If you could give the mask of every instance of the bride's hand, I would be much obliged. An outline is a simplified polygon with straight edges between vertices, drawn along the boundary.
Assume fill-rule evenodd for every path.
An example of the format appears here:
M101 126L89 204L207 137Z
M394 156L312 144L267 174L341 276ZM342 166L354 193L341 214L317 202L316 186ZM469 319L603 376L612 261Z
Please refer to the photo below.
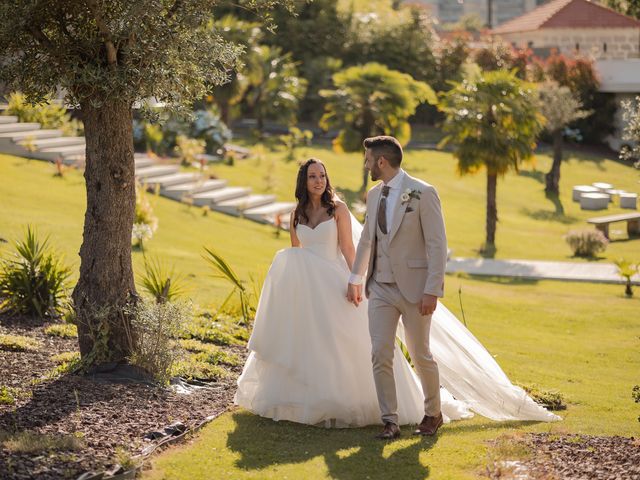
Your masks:
M349 283L348 286L347 296L347 300L352 303L357 307L361 303L362 299L362 285L357 285Z

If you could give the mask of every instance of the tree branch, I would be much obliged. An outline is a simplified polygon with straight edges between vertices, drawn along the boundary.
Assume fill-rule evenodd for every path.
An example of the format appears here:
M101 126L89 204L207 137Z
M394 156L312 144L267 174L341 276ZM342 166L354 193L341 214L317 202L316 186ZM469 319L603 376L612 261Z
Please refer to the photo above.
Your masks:
M117 51L113 42L113 37L104 20L101 14L96 0L87 0L87 4L92 12L100 33L103 38L107 53L107 59L109 66L113 68L117 63Z

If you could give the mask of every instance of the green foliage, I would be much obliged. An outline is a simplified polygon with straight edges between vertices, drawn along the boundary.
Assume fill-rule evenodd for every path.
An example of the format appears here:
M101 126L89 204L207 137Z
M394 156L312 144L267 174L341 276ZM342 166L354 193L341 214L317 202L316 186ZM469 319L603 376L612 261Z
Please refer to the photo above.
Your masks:
M139 280L145 290L154 298L157 303L161 303L172 302L185 294L184 277L175 273L175 267L169 267L157 257L147 257L145 254L144 261L145 274L139 276Z
M617 268L618 273L625 281L626 286L625 290L625 294L628 298L633 296L633 291L631 285L631 278L636 274L640 273L640 264L635 264L630 261L626 259L618 259L614 262Z
M30 397L31 393L25 390L18 388L0 385L0 405L15 405L17 400Z
M182 327L188 322L191 315L190 309L186 304L149 302L141 299L131 310L131 331L127 332L129 347L132 353L128 359L130 363L142 368L150 374L161 384L167 383L172 374L174 366L180 359L182 355L181 351L175 341Z
M218 313L214 317L208 314L194 318L182 327L179 333L179 338L197 340L206 344L213 344L222 346L237 345L244 345L248 340L249 336L249 332L247 328L237 324L237 319Z
M36 340L30 337L10 334L0 334L0 351L5 351L26 352L38 350L40 343Z
M640 0L606 0L606 4L611 8L625 15L638 19L640 19Z
M632 394L632 399L633 397L635 403L640 403L640 385L636 385L633 387ZM638 420L640 423L640 417L639 415Z
M80 450L85 446L83 441L80 437L75 435L59 434L53 435L47 434L43 434L27 430L23 430L16 433L11 433L4 431L0 431L0 445L8 451L14 454L29 454L48 453L60 451L76 451Z
M51 356L51 360L57 364L72 364L80 362L80 353L76 351L67 351Z
M597 254L606 250L609 241L601 231L597 230L571 230L565 237L566 242L568 243L575 256L580 257L595 257Z
M636 160L635 167L640 169L640 96L636 96L634 101L628 100L622 102L624 128L622 138L629 143L624 145L620 153L621 158L625 160Z
M307 81L299 76L296 64L289 53L283 53L278 47L261 46L252 46L250 53L247 57L245 69L238 73L239 81L246 83L247 87L244 99L257 121L258 130L262 132L265 120L273 120L283 122L288 125L294 125L300 100L304 97L307 86Z
M256 298L245 285L245 281L241 280L229 263L220 255L207 247L203 247L206 253L203 257L209 265L213 268L214 272L213 277L227 280L233 286L232 290L221 306L219 307L219 311L224 311L225 307L234 294L237 293L240 306L241 321L246 324L250 323L254 316L256 310L255 305Z
M43 241L38 240L37 232L28 226L23 240L15 243L16 251L11 259L4 259L0 268L0 306L16 314L24 314L41 317L56 316L61 312L66 298L66 281L71 273L70 269L64 265L60 255L49 248L47 236Z
M157 154L163 154L162 144L164 137L162 130L162 128L159 124L147 123L143 124L144 139L147 152L153 152Z
M410 75L395 71L377 63L369 63L362 66L350 67L333 75L335 90L321 90L320 94L327 99L326 110L319 124L325 129L338 129L340 133L334 141L334 147L339 151L359 151L362 147L362 141L367 137L379 134L393 135L404 145L410 140L411 130L408 119L415 111L418 105L425 102L436 103L435 93L426 83L415 81Z
M555 390L546 390L535 384L529 384L520 386L539 404L550 410L556 411L560 410L564 410L567 408L565 402L563 394Z
M77 338L78 335L77 328L75 325L67 323L59 323L48 326L43 330L46 335L64 338Z
M72 119L63 106L46 99L47 103L37 104L32 104L27 101L24 94L17 92L12 92L8 98L8 107L3 114L17 116L20 122L30 122L40 123L43 129L59 129L63 131L63 134L71 136L81 134L82 126L80 122Z
M171 376L179 376L188 379L194 379L202 381L216 381L227 378L231 375L229 372L221 366L212 364L205 361L200 361L191 356L186 359L178 360L173 366L171 370Z
M582 110L582 103L568 87L559 85L556 81L547 81L539 86L540 102L541 113L546 118L545 127L546 131L553 132L563 128L570 123L576 120L587 117L593 112Z
M148 194L144 186L136 183L136 199L134 224L132 230L132 241L136 247L143 249L144 241L151 239L158 226L158 219L154 214L152 205L148 197Z
M287 153L286 161L292 161L296 159L296 149L302 146L309 146L313 138L313 133L309 130L302 130L297 127L289 127L289 133L285 135L280 135L279 140L285 145Z
M205 142L206 141L187 137L183 135L178 135L176 139L176 144L175 151L183 166L191 166L205 150Z

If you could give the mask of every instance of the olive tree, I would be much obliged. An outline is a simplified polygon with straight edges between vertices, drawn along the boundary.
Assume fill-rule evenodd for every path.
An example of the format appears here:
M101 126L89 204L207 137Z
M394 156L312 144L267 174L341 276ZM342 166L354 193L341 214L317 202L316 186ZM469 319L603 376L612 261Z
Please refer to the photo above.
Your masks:
M65 93L67 102L79 108L85 129L86 143L86 205L79 277L72 296L78 322L80 353L89 364L126 361L130 348L127 336L133 335L129 311L137 298L131 260L131 234L135 211L135 186L132 129L132 109L134 103L152 97L172 108L178 109L203 96L207 85L224 83L228 66L233 65L240 52L239 48L223 40L215 29L206 27L219 0L0 0L0 80L8 89L20 89L31 102L41 102L58 89ZM275 5L279 0L253 0L244 3L263 11Z

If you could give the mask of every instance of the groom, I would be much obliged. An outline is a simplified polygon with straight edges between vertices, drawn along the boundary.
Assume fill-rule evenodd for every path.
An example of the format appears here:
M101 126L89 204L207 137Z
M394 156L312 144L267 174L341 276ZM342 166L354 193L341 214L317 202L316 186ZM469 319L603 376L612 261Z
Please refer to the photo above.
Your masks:
M393 372L393 356L399 316L403 318L407 347L420 380L425 397L424 403L425 415L414 434L435 435L442 422L438 367L429 350L429 334L432 314L437 306L437 297L442 297L447 251L446 236L439 198L433 186L410 176L400 168L403 155L401 144L392 136L379 136L365 139L365 165L373 181L383 180L368 192L366 218L349 281L347 299L356 306L362 301L363 274L367 272L365 288L368 299L369 328L371 337L373 372L384 428L377 438L390 440L399 436L396 387Z

